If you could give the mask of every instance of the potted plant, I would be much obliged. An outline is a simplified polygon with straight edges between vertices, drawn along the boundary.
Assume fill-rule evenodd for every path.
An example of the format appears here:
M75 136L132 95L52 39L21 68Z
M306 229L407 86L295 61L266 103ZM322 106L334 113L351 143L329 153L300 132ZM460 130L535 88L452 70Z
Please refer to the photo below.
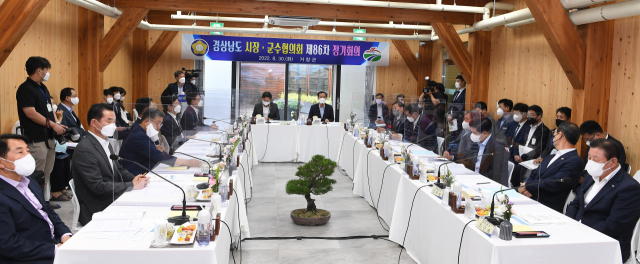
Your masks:
M296 209L291 212L291 218L296 224L309 226L322 225L328 222L331 217L330 212L320 209L316 209L315 200L311 198L311 194L320 195L327 193L333 189L332 184L336 184L336 180L328 178L333 174L337 164L321 155L316 155L307 163L299 167L296 175L300 179L293 179L288 181L286 187L287 194L291 194L304 195L308 206L304 209Z

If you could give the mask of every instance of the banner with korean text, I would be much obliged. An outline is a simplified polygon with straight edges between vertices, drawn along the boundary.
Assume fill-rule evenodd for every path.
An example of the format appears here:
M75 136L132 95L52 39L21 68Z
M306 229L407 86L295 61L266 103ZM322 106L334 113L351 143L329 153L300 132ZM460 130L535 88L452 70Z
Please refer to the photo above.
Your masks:
M359 65L366 66L388 66L390 42L367 42L291 39L244 37L239 37L212 35L182 34L182 59L211 60L254 62L313 64Z

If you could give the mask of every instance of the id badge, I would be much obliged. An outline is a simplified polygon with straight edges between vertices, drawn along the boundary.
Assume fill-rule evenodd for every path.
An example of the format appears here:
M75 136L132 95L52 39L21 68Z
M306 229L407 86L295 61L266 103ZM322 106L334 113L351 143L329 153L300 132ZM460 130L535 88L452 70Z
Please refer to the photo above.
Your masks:
M47 104L48 113L49 112L53 112L51 104Z
M181 94L179 95L178 96L178 101L181 102L186 102L186 96L185 94Z
M534 145L536 144L536 138L532 138L531 140L531 144Z

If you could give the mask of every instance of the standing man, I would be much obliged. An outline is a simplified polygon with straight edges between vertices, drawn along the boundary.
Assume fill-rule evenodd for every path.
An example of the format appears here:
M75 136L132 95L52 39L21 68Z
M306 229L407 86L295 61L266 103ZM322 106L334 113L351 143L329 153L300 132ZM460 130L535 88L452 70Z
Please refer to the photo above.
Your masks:
M50 195L50 175L52 171L55 160L55 145L54 136L63 134L67 127L57 122L49 99L50 95L48 89L43 83L49 79L50 75L49 70L52 67L48 60L42 57L30 57L26 62L25 67L29 77L18 88L16 92L17 107L20 123L24 133L32 142L29 142L29 149L36 162L36 170L44 172L45 181L44 194L45 201L49 201ZM55 209L60 208L58 204Z
M368 113L369 121L370 119L369 127L375 129L377 124L385 124L389 123L389 110L384 101L384 96L381 92L376 95L375 103L370 106Z
M259 114L263 117L265 117L265 121L274 120L280 120L278 105L272 102L272 96L270 92L264 92L262 95L262 102L255 105L253 110L252 117L254 117Z
M456 138L458 133L462 131L461 127L463 120L463 116L466 109L466 83L462 75L457 75L456 80L455 87L456 91L453 95L452 100L447 111L448 116L447 118L449 125L453 125L453 120L455 119L457 123L457 131L451 132L451 137Z
M174 83L170 83L161 95L162 97L174 95L180 95L184 96L189 93L195 92L190 85L190 84L185 83L186 81L184 72L180 70L179 70L174 73L174 75L176 82ZM143 113L137 113L140 115Z
M498 103L497 115L501 116L503 116L497 120L496 126L495 133L503 132L505 135L509 124L514 121L511 112L513 109L513 101L510 100L505 98L506 99L501 99Z
M326 123L330 122L334 122L334 115L332 106L326 104L327 93L323 91L319 91L317 95L319 104L315 104L310 107L309 116L310 117L318 116L316 117L318 117Z
M60 110L64 113L61 122L61 124L69 128L73 128L77 130L80 135L78 142L84 137L85 131L83 126L74 111L73 106L79 104L79 99L76 92L73 88L68 87L61 90L60 95L60 100L61 102L58 108Z

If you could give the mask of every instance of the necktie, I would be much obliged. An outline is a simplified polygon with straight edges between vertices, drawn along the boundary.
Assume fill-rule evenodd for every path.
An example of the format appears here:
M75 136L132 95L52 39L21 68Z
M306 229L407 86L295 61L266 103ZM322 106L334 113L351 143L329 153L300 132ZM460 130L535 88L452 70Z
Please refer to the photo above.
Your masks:
M454 97L453 101L455 101L460 93L459 91L456 91L454 95Z

